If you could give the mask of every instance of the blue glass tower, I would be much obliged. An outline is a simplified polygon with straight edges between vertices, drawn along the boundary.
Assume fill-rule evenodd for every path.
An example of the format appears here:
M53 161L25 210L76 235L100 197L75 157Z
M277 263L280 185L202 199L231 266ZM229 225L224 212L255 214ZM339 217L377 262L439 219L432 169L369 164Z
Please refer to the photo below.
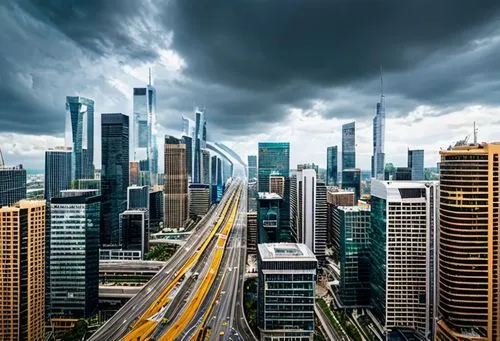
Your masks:
M338 173L337 161L338 155L338 150L337 146L332 146L327 148L327 164L326 181L326 185L329 186L337 185Z
M63 147L45 151L45 184L44 197L47 201L54 197L58 197L61 190L69 189L71 184L71 169L72 153L71 149Z
M351 122L343 125L342 128L342 170L356 168L356 154L355 149L356 145L355 138L355 122Z

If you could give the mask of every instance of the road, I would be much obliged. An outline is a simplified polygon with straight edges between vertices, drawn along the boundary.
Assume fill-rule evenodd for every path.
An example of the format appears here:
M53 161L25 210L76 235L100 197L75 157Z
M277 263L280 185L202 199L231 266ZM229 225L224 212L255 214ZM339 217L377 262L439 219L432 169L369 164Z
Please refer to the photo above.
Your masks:
M205 216L197 225L197 233L193 233L188 239L183 247L179 249L167 264L132 298L110 319L97 331L93 334L89 340L120 340L129 330L129 329L146 310L152 305L168 284L175 276L177 271L183 267L200 246L204 243L216 221L220 216L225 205L238 186L236 182L233 182L225 193L219 205Z

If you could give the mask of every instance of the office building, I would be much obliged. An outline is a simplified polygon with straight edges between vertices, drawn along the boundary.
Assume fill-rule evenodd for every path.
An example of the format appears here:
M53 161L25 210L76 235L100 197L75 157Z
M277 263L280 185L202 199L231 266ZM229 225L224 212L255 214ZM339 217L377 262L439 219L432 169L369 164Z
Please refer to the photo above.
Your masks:
M133 210L128 210L120 214L120 243L122 250L133 251L140 251L141 259L144 259L145 254L149 251L149 215L147 210L141 209L131 209Z
M5 206L11 205L19 201L19 200L26 199L27 195L26 178L27 180L26 170L20 165L13 167L0 166L0 207Z
M165 140L164 164L165 168L164 175L165 182L164 187L165 203L164 201L165 214L164 212L165 227L172 228L179 228L183 226L188 217L188 183L185 158L186 158L186 145L176 138L172 136L166 135Z
M211 203L218 203L222 199L223 191L223 178L222 159L215 155L211 157Z
M314 252L314 242L316 222L315 223L316 213L316 172L312 169L305 169L303 170L297 171L297 217L296 221L297 227L297 242L306 244L309 249Z
M332 186L337 185L338 173L338 150L337 146L332 146L327 148L327 160L326 181L326 185L328 186Z
M371 171L372 169L371 177L380 180L384 180L385 154L384 150L385 138L385 102L384 98L383 89L381 85L381 95L380 100L377 104L376 109L376 114L373 120L373 153L371 161Z
M149 82L147 86L133 89L133 113L131 125L132 131L131 135L132 151L132 161L139 161L139 174L145 181L140 185L153 185L157 184L158 165L158 155L156 135L156 89L152 86L151 73L149 75Z
M342 189L344 190L351 191L355 193L355 201L359 200L361 192L361 171L357 167L353 169L344 169L342 172Z
M274 193L264 192L259 192L257 200L257 212L258 234L258 243L279 242L281 233L280 228L280 219L281 217L280 210L282 199L280 196Z
M201 150L206 147L206 131L205 108L195 108L195 125L194 140L193 142L194 146L193 169L193 183L201 183L201 170L202 164L201 157Z
M186 146L186 167L188 175L188 178L189 182L193 182L193 161L194 163L193 156L194 158L193 149L193 138L189 136L182 136L181 140Z
M129 184L130 186L142 184L142 179L140 178L139 163L140 162L134 161L130 161L129 164Z
M202 184L210 184L211 174L210 175L211 169L210 160L210 153L207 149L202 149L201 152L201 177L200 179Z
M257 182L255 177L252 181L248 182L248 184L247 191L248 189L247 195L248 199L247 200L247 211L256 211L257 209L257 197L258 193L257 189L258 187Z
M271 173L269 177L269 192L278 194L278 195L282 197L284 196L285 188L285 177L278 174L275 175Z
M434 321L434 298L432 293L434 289L434 268L433 238L436 230L436 218L437 206L436 195L438 186L436 182L392 182L372 180L370 245L371 311L383 326L387 333L402 330L414 333L418 338L431 338Z
M62 191L62 197L53 198L50 205L50 217L51 221L50 236L50 281L49 285L51 311L52 317L80 318L89 317L97 313L98 297L98 284L100 221L101 207L100 196L95 196L96 190L84 190L80 191Z
M71 148L72 152L72 161L71 166L72 176L72 180L94 177L94 167L93 163L94 151L94 101L83 97L75 96L66 96L66 103L65 136L65 146Z
M53 197L59 196L61 190L69 189L71 184L71 164L72 152L70 148L66 147L56 147L56 148L47 150L45 153L45 167L44 190L44 199L49 200Z
M411 169L411 180L414 181L420 181L425 180L424 171L424 150L408 150L408 168Z
M499 211L498 205L500 193L498 183L500 144L494 143L488 144L458 145L440 152L440 201L439 220L440 228L438 238L439 259L438 270L438 298L440 319L437 324L436 340L484 340L491 341L500 339L500 273L499 235L500 231L498 223Z
M341 206L354 206L356 202L354 192L344 191L340 191L337 189L329 189L327 193L327 246L333 249L334 255L334 259L338 261L339 260L340 240L340 221L335 218L335 211L336 207Z
M163 224L164 216L164 194L163 189L159 188L153 187L152 191L149 194L149 209L150 231L153 232L158 232Z
M294 242L298 242L298 229L297 224L298 206L297 177L297 172L292 172L290 179L290 222L291 238Z
M101 177L102 208L101 221L101 234L100 239L101 245L117 245L119 242L119 214L126 210L127 196L127 189L129 181L129 117L119 113L101 114L101 132L102 136L101 149L102 164Z
M45 212L45 201L33 201L23 200L10 207L6 206L0 208L0 238L2 261L0 265L0 296L2 304L0 311L0 339L5 340L45 340L45 223L46 219Z
M250 254L256 254L257 250L257 237L258 233L257 216L257 212L255 211L249 211L247 214L247 253Z
M247 170L247 175L249 180L252 179L256 179L257 177L257 156L255 155L248 155L248 160L247 158L248 163Z
M347 169L351 169L356 168L356 151L355 128L355 122L351 122L343 125L342 128L342 171Z
M327 231L327 188L324 182L316 180L316 184L315 199L316 203L315 216L315 220L314 249L313 251L317 258L320 263L323 262L326 254L327 236L328 232Z
M370 286L369 249L370 217L370 208L367 206L339 206L334 208L334 218L339 227L340 232L339 245L340 280L339 291L340 297L343 307L349 308L366 307L370 305Z
M127 189L127 210L144 209L149 209L149 186L129 186Z
M258 319L258 326L261 336L260 340L312 340L314 332L314 314L317 260L313 253L303 244L279 243L275 244L258 244L258 293L257 297L258 303L257 311Z
M189 184L189 213L192 215L202 216L206 214L210 207L210 185L206 184Z

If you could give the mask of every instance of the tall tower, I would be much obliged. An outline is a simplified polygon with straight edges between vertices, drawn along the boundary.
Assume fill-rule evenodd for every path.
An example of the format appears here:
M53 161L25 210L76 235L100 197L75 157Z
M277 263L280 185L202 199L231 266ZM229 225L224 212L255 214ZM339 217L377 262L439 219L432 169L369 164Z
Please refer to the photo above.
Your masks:
M179 228L183 226L188 217L188 181L185 158L186 158L186 145L176 138L168 135L165 138L165 151L164 153L165 161L164 165L165 169L164 173L165 181L164 189L165 199L165 227L174 228Z
M382 72L381 74L381 83L380 100L377 104L376 109L376 114L373 120L373 145L372 168L372 177L381 180L384 178L384 171L385 155L384 151L385 137L385 102L383 90L383 83Z
M94 178L94 167L93 163L94 149L94 101L83 97L75 96L67 96L66 99L65 145L72 148L72 180L90 178Z
M119 242L119 214L126 210L127 190L129 179L129 117L120 113L111 113L109 114L102 114L101 122L102 140L101 150L102 162L101 185L102 196L101 245L112 244L117 245Z
M205 109L203 108L195 108L195 121L194 144L194 148L193 183L200 183L202 175L201 174L202 163L201 156L201 149L206 147L206 132Z
M352 169L356 167L356 153L355 126L355 122L350 122L342 126L342 170L348 169Z
M149 82L147 86L133 89L133 109L132 136L131 140L132 146L132 160L139 162L142 181L141 185L153 185L157 184L158 165L158 151L156 133L156 89L152 86L151 69L149 72Z
M458 145L441 152L440 175L440 229L438 237L439 258L438 265L439 282L438 291L440 319L437 324L436 340L470 340L491 341L500 339L500 301L499 202L500 193L498 172L500 167L500 144L492 144Z
M56 147L56 148L47 150L45 153L45 185L44 198L49 201L52 197L56 197L60 195L60 191L63 190L69 189L71 184L71 166L72 152L71 148L65 147Z
M337 146L331 146L327 148L327 162L326 181L326 185L329 186L337 185L338 173L337 161L338 159L338 150Z

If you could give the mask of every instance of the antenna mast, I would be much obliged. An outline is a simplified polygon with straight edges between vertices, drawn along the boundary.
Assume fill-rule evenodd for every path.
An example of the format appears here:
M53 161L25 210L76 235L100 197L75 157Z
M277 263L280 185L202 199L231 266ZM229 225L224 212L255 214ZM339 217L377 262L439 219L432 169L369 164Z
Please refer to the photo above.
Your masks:
M150 85L151 87L152 83L152 79L151 68L149 68L149 81L148 85Z

